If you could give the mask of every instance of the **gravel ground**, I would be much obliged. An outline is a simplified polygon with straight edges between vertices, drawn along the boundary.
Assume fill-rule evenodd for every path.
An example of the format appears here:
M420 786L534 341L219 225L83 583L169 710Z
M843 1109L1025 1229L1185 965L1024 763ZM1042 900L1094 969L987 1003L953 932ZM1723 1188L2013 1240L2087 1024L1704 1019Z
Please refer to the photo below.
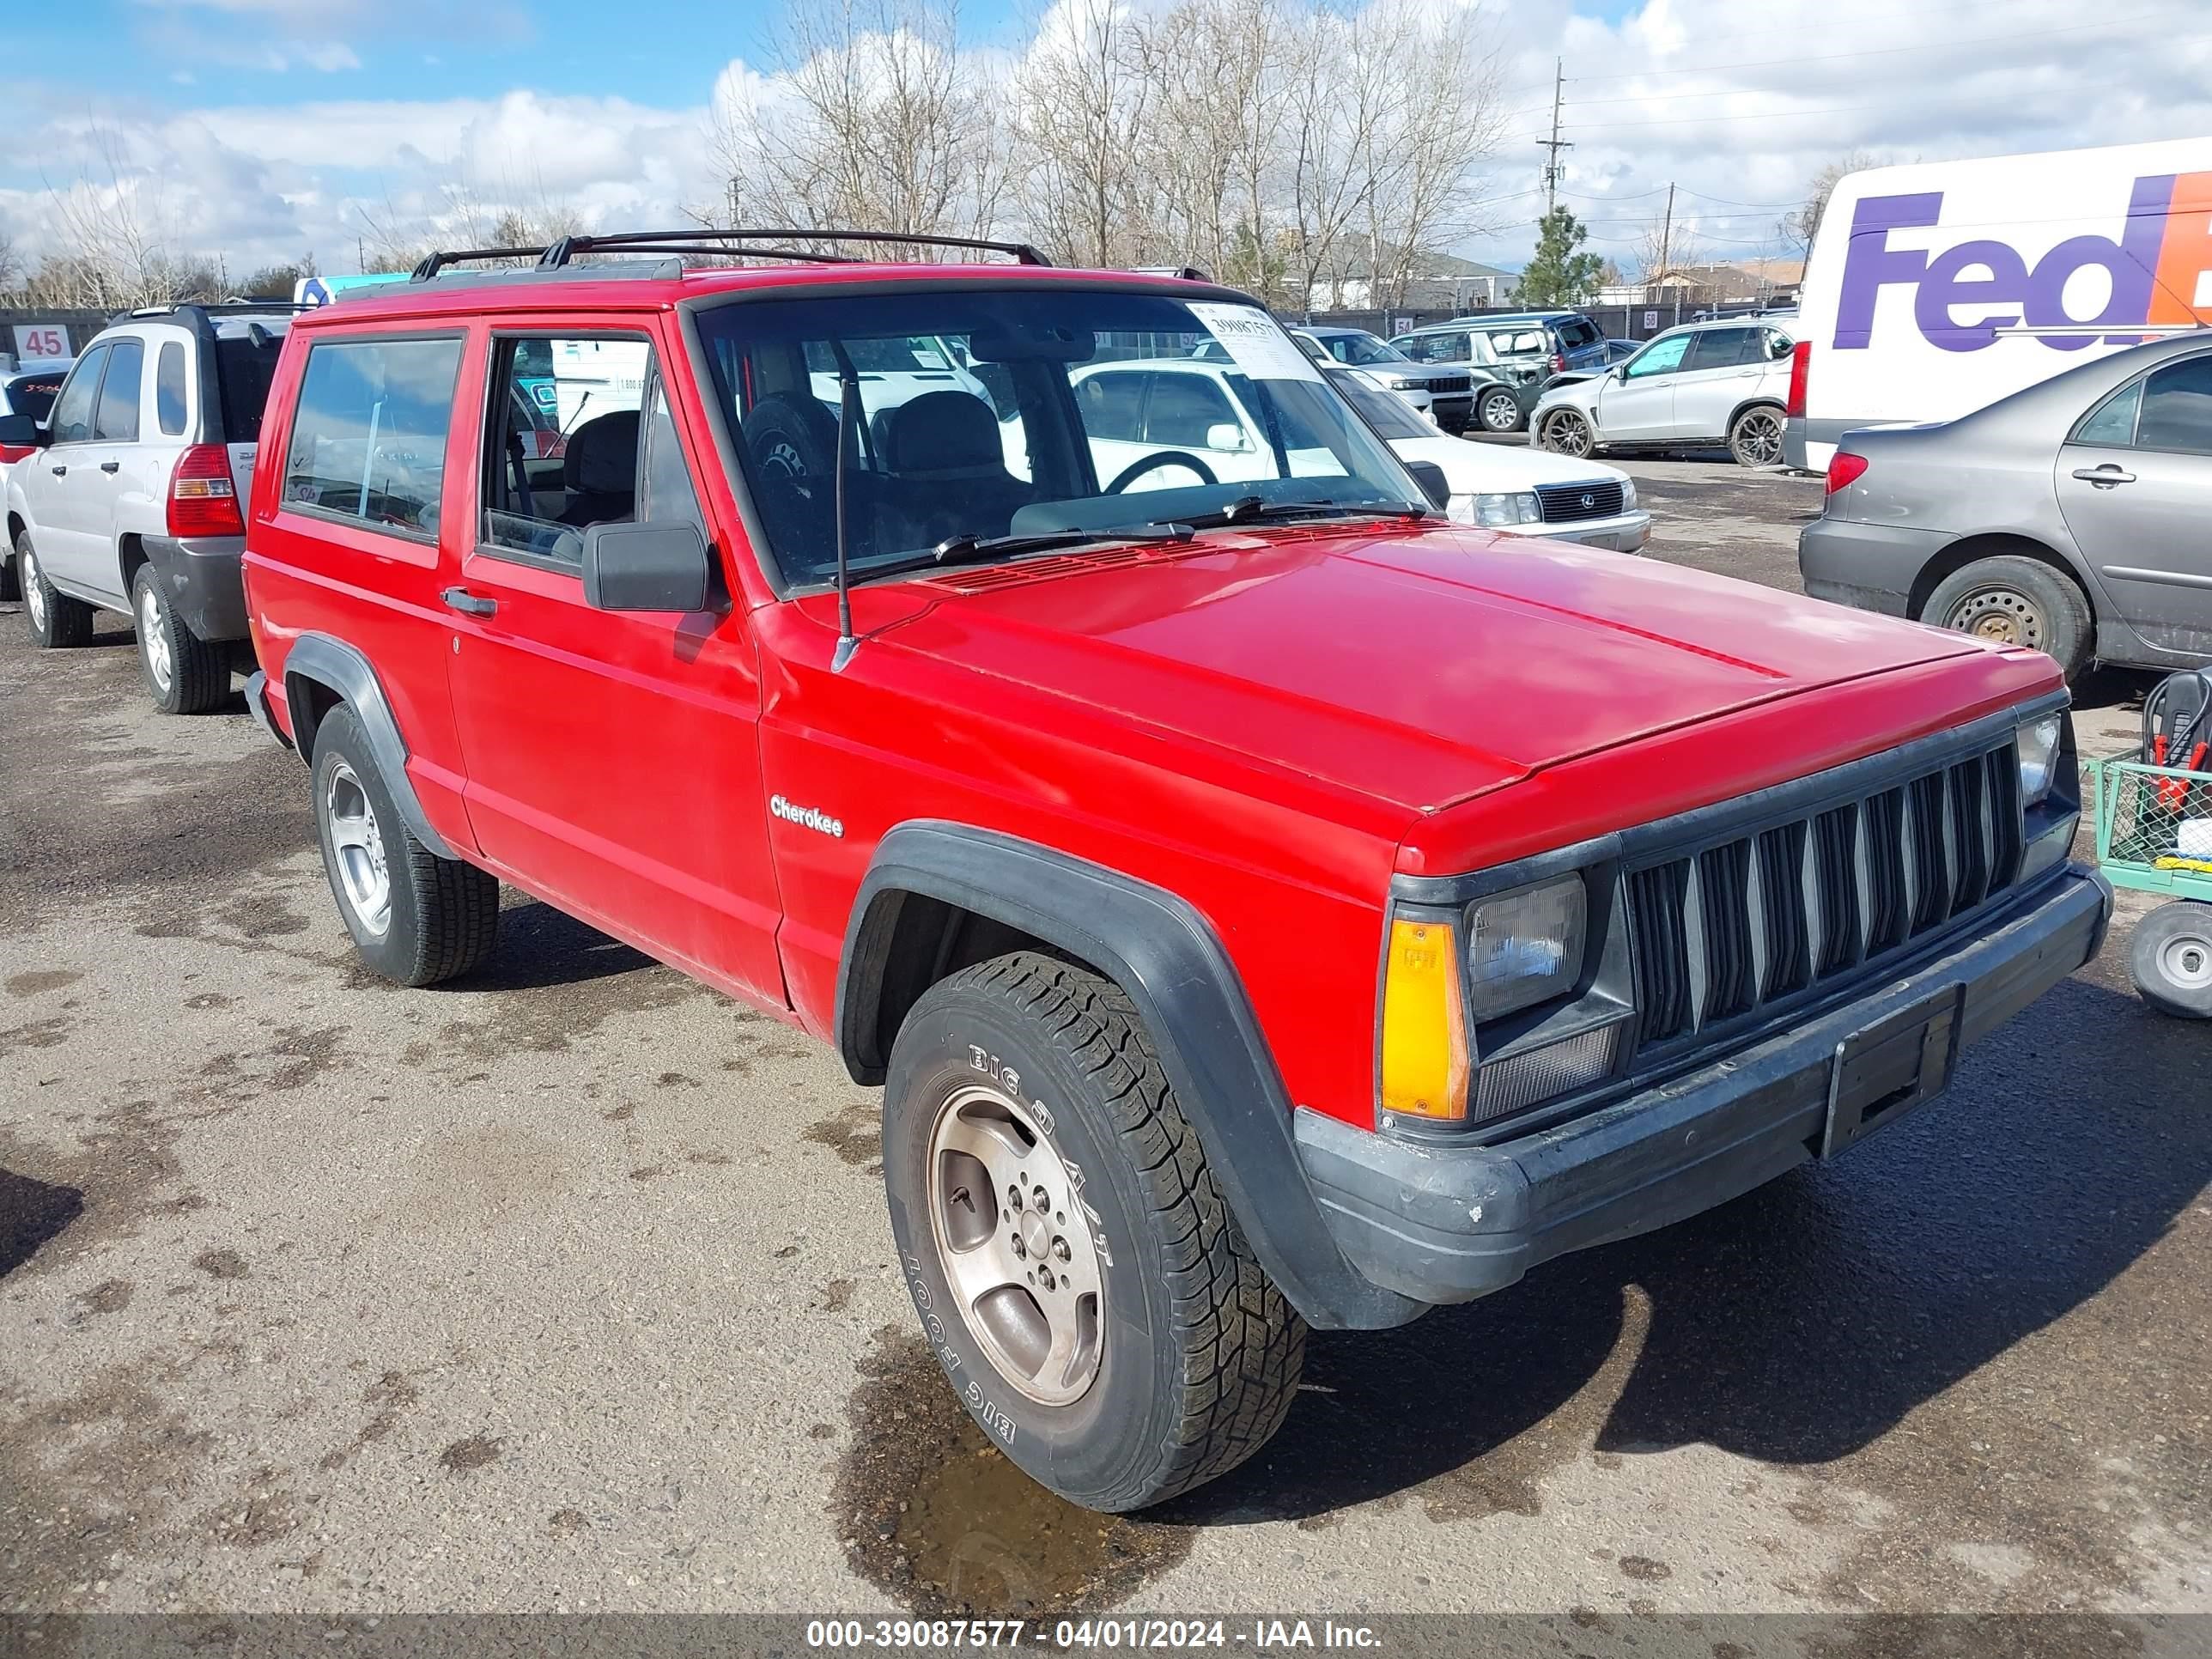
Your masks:
M1586 1632L1668 1611L2212 1610L2203 1289L2212 1261L2206 1035L2147 1012L2118 966L2124 939L1966 1060L1950 1097L1858 1149L1680 1227L1556 1263L1508 1292L1380 1336L1317 1335L1287 1429L1255 1465L1152 1516L1105 1521L1058 1504L983 1446L915 1341L878 1194L877 1104L822 1048L531 902L512 899L489 968L448 989L400 991L357 969L313 854L304 771L234 709L197 720L151 714L118 621L88 651L35 654L12 617L0 629L0 1605L35 1611L807 1610L1570 1610ZM1660 522L1651 556L1786 586L1818 483L1683 459L1631 463ZM2118 676L2085 689L2086 741L2121 747L2141 683Z

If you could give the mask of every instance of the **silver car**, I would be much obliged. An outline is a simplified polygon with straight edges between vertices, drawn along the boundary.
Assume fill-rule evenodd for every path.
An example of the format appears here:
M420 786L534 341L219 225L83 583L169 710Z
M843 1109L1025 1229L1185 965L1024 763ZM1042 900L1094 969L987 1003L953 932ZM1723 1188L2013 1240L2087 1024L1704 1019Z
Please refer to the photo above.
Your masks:
M2123 350L2079 367L1948 423L1854 431L1843 437L1830 467L1823 515L1801 532L1799 556L1806 591L1818 597L2045 650L2073 677L2095 661L2166 670L2212 664L2212 335L2203 331Z

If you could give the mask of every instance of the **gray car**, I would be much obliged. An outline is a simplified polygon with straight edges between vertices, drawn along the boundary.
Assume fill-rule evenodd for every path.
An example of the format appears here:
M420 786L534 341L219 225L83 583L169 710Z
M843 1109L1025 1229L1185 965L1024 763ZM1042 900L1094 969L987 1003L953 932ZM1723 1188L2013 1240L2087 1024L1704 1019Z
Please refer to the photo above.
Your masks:
M1801 533L1799 556L1806 591L1818 597L2043 649L2075 677L2094 661L2165 670L2212 662L2212 337L2203 331L2107 355L1948 423L1849 432L1831 463L1824 514Z

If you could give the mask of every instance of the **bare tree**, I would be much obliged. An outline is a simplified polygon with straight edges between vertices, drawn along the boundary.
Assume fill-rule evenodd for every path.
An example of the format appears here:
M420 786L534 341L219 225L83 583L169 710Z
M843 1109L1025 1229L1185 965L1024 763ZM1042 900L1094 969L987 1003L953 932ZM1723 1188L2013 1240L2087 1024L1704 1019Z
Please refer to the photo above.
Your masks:
M1650 288L1692 267L1709 263L1710 255L1692 226L1680 217L1655 216L1637 231L1632 250L1638 282Z
M770 46L778 80L771 95L715 111L713 145L726 181L726 201L708 216L738 223L829 228L842 225L922 234L986 234L997 224L1004 204L1007 172L995 89L987 86L979 61L961 49L954 0L796 0Z
M1863 150L1853 150L1824 165L1814 176L1808 187L1805 202L1778 222L1778 232L1796 247L1799 259L1807 258L1836 185L1846 175L1880 165L1879 158Z
M33 303L58 308L126 309L203 296L205 289L220 283L221 268L182 249L182 224L170 210L159 174L130 164L121 136L101 126L88 135L88 154L76 179L63 186L48 182L46 215L49 250L25 287Z
M0 292L11 291L16 288L23 274L22 266L11 236L0 231Z
M1155 88L1144 72L1141 31L1126 0L1067 0L1041 19L1038 33L1013 79L1011 141L1018 159L1012 191L1030 237L1079 264L1107 266L1147 263L1157 254L1159 237L1150 129L1158 102Z

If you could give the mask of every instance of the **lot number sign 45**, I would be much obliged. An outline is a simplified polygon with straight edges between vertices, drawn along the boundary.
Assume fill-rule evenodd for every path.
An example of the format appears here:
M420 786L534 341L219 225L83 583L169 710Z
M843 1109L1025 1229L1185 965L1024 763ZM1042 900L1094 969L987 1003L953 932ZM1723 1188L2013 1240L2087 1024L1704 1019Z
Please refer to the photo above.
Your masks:
M70 354L67 328L59 324L15 325L12 328L17 360L67 358Z

